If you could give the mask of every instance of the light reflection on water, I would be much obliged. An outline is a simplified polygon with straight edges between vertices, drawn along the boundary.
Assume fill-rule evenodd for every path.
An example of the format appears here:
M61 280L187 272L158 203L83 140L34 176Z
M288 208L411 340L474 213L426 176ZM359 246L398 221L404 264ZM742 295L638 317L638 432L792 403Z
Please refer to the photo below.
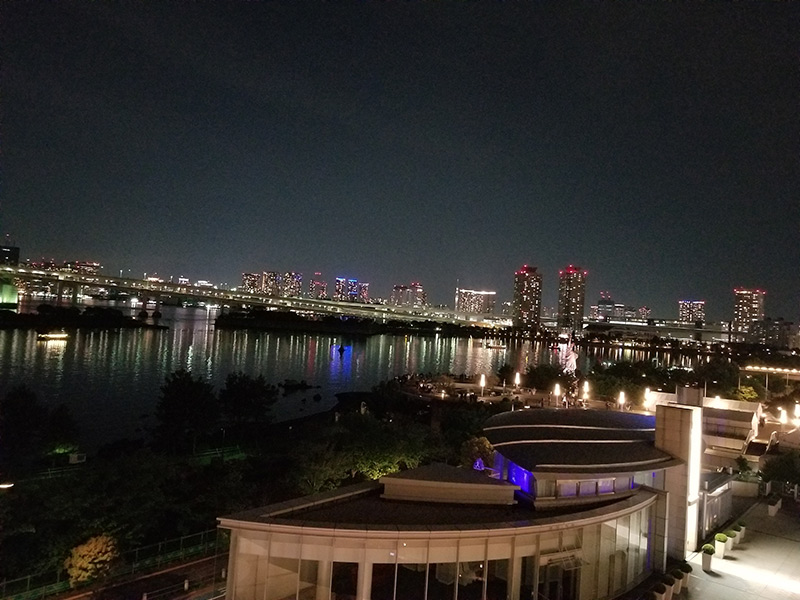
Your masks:
M492 373L506 362L522 373L530 365L558 360L554 350L522 341L502 349L483 348L482 340L407 336L374 336L366 338L343 338L331 335L246 331L214 331L214 311L165 307L162 322L169 330L79 331L63 342L39 342L34 331L0 331L0 398L13 386L23 382L35 391L41 401L51 406L65 403L78 421L88 450L120 437L136 437L154 425L153 413L165 376L181 367L205 378L219 390L228 374L239 370L252 375L262 374L272 384L288 379L303 380L319 388L283 396L273 410L279 420L302 415L333 406L335 393L354 390L368 390L379 382L409 372L469 374ZM632 349L615 348L598 354L599 360L638 359ZM579 368L587 366L587 357L581 357ZM318 392L323 398L318 402L312 399ZM346 352L337 351L343 343Z

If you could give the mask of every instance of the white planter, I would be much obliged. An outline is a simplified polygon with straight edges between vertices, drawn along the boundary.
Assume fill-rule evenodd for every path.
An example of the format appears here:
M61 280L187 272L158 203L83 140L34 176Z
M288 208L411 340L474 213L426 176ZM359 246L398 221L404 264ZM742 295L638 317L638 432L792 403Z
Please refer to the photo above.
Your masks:
M673 596L680 593L683 587L683 579L681 579L675 578L675 583L673 587Z
M742 526L739 536L741 539L741 541L744 541L745 537L746 527L744 526Z
M690 573L684 573L683 575L682 586L682 590L688 592L690 588Z
M707 572L711 572L711 566L713 555L704 553L700 553L702 554L702 567L703 571Z
M781 502L779 499L778 503L768 505L768 515L772 517L776 516L777 513L781 506Z
M734 538L728 536L727 540L724 545L725 545L725 551L726 553L732 551L734 542Z
M714 542L715 550L715 555L719 557L717 558L724 559L726 547L726 542L722 542L715 540Z
M733 544L734 546L738 545L741 541L741 533L737 531L735 539L734 537L733 540Z

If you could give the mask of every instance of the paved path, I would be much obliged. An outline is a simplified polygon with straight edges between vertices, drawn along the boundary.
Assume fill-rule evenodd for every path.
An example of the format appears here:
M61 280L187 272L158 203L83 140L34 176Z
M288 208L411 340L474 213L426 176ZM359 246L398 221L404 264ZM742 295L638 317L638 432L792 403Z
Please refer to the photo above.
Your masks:
M769 517L766 504L763 500L750 508L742 518L747 523L745 539L722 559L715 556L712 560L712 573L702 572L701 556L698 552L689 559L693 567L689 592L680 594L679 598L695 598L707 600L800 600L800 508L792 501L784 498L783 507L775 517Z

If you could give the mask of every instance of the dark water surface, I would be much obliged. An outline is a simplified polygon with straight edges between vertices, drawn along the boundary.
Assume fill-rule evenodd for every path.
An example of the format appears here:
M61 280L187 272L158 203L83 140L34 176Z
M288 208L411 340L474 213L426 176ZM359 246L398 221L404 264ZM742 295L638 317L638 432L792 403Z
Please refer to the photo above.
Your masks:
M557 352L537 343L519 342L504 349L484 348L482 340L388 335L348 339L330 335L214 330L214 309L164 307L161 322L168 330L79 331L65 341L37 341L36 331L0 330L0 398L13 386L23 383L33 389L41 401L51 407L63 402L70 408L81 429L82 438L87 451L122 437L138 437L156 424L153 414L165 376L181 367L207 379L219 390L228 374L240 370L250 375L262 375L274 385L287 379L302 380L319 388L283 395L272 410L279 421L333 407L337 392L368 390L381 381L407 373L492 373L506 362L522 373L529 365L558 361ZM597 356L600 360L647 359L630 349L616 348ZM596 357L583 357L579 362L580 368ZM347 349L342 355L337 351L340 343ZM318 393L322 396L321 402L311 399ZM33 306L23 305L21 310L34 310Z

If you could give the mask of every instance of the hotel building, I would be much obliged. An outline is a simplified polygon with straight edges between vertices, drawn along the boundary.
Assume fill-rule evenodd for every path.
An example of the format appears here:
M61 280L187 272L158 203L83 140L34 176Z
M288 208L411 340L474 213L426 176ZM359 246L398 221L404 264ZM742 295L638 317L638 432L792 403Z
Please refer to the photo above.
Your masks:
M587 272L570 264L566 269L559 271L558 311L557 322L559 329L573 331L581 329L584 315L585 289Z
M766 292L759 289L752 289L736 288L734 291L735 297L734 316L732 324L732 333L737 334L745 334L737 336L741 339L750 332L751 327L754 322L764 319L764 300Z
M495 304L496 292L492 291L475 290L456 288L455 297L455 311L464 313L475 314L489 314L493 313Z

